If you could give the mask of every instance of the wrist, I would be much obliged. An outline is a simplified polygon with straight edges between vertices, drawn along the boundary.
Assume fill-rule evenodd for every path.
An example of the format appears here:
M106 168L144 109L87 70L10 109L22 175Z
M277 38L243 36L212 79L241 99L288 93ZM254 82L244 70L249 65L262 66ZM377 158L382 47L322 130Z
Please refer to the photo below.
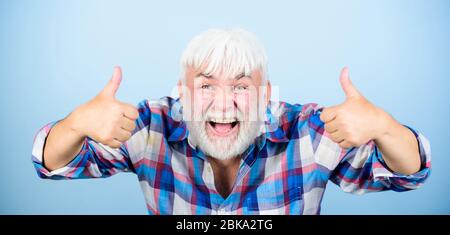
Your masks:
M83 130L84 130L82 127L82 121L79 114L79 108L77 108L67 116L68 117L64 119L65 125L71 133L72 133L81 139L82 138L83 139L88 136L87 135Z
M378 115L379 125L373 140L378 141L384 137L390 135L392 131L394 131L399 124L397 122L393 117L383 110L381 109L377 109Z

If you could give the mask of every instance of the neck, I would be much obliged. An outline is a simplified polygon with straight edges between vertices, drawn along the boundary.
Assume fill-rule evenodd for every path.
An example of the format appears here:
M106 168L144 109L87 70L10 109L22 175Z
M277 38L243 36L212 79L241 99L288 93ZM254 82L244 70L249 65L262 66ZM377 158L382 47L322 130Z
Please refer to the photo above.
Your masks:
M229 159L225 159L223 160L212 157L208 157L208 160L213 164L219 167L229 167L237 164L240 163L241 157L237 156Z
M223 160L215 159L211 157L208 157L210 161L214 176L214 181L217 192L224 198L227 198L230 193L232 192L233 186L236 180L240 164L240 157L236 157L231 159Z

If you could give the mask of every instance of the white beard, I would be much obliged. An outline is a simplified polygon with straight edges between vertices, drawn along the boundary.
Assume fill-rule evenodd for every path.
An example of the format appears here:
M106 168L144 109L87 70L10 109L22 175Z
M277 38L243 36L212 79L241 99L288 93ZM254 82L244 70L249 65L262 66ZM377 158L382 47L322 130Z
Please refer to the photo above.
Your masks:
M207 133L206 128L207 123L206 118L209 115L202 115L202 117L193 118L197 121L186 121L187 128L190 134L189 138L192 144L201 149L207 155L219 160L225 160L239 157L255 140L261 132L261 124L264 122L258 121L244 121L242 118L238 118L239 122L239 129L237 135L232 137L212 137Z

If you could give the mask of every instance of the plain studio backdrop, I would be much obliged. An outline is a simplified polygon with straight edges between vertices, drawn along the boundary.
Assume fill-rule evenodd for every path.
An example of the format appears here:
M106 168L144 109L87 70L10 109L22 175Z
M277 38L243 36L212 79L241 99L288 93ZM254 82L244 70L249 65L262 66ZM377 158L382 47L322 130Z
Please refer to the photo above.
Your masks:
M117 98L133 105L146 98L158 98L171 94L180 74L179 57L190 39L199 33L214 27L243 28L255 33L265 45L269 58L269 73L272 84L279 87L280 99L293 103L318 103L326 106L338 104L345 100L338 80L340 69L346 65L350 67L350 75L356 87L371 101L386 110L402 123L413 127L422 132L431 142L432 156L432 174L421 189L402 193L392 192L373 193L360 196L345 193L330 181L323 199L322 214L450 214L450 156L449 102L450 52L450 1L439 1L229 1L216 2L210 1L24 1L0 0L0 92L1 96L0 173L0 214L147 214L145 203L136 175L125 172L106 179L55 181L39 179L31 162L32 141L37 130L45 124L64 117L76 107L94 97L110 79L114 65L122 65L124 77Z

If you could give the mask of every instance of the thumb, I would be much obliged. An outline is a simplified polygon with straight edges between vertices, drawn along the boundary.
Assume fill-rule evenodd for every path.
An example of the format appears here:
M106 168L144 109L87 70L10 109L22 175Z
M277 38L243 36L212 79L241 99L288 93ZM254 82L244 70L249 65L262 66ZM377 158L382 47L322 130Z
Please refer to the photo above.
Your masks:
M349 71L348 67L344 67L341 72L340 78L340 82L341 86L345 93L347 98L360 96L360 94L358 90L353 85L349 77Z
M104 88L102 92L102 94L109 97L114 98L117 91L120 85L122 78L122 72L120 67L118 66L117 65L114 69L113 75L109 82L108 83Z

